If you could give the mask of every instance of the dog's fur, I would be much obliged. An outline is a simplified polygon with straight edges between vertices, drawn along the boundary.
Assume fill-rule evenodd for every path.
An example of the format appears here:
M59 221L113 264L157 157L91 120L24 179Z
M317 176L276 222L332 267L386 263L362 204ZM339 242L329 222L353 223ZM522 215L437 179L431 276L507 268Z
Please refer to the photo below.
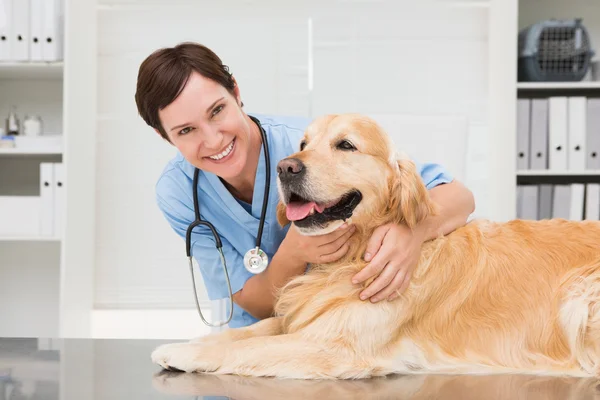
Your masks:
M280 292L273 317L247 327L210 335L191 342L166 345L155 350L151 358L162 367L190 371L290 378L360 378L399 373L529 373L545 375L598 376L600 363L600 222L556 219L539 221L516 220L504 223L475 220L449 234L424 243L408 289L397 300L374 303L360 300L358 295L372 280L354 286L350 278L368 264L362 259L368 240L376 227L389 222L403 223L412 228L437 211L413 163L406 159L398 159L389 138L374 121L359 115L325 116L314 121L305 133L306 148L289 157L301 160L307 169L306 183L315 198L333 199L354 188L364 195L351 217L357 228L348 253L339 261L324 265L312 265L308 273L291 280ZM304 228L304 234L322 233L336 228L343 222L335 221L317 230ZM356 151L340 151L335 144L345 137L356 146ZM287 223L284 203L278 207L279 223Z

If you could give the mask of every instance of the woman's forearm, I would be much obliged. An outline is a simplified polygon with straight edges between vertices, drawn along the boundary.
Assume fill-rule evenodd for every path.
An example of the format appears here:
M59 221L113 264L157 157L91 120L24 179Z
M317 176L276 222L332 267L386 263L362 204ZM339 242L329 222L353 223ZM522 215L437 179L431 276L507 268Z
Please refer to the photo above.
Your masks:
M306 263L303 261L296 260L289 256L285 246L282 245L271 260L267 269L263 272L254 276L247 280L243 288L234 295L234 301L241 307L257 319L263 319L272 316L276 299L276 291L294 277L304 273L306 269Z

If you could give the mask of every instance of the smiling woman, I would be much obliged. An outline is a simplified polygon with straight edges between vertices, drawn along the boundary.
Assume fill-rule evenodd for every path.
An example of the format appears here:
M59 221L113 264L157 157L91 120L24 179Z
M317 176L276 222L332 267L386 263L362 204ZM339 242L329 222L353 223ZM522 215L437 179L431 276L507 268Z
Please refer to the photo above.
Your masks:
M280 194L277 189L269 192L261 247L271 261L264 272L254 275L243 267L244 254L255 246L266 185L277 186L278 172L283 180L287 170L283 163L277 171L277 162L300 150L311 138L304 133L310 122L307 118L258 115L249 115L244 112L240 88L229 69L213 51L198 43L183 43L171 48L162 48L149 55L140 66L135 98L140 115L148 125L178 150L177 156L166 165L156 184L156 201L175 233L185 239L188 226L195 220L193 193L197 191L202 219L211 223L221 238L223 255L227 262L229 278L235 304L230 327L247 326L272 315L277 290L294 277L305 272L310 263L334 262L346 254L354 229L351 224L336 223L332 232L315 236L300 235L299 230L278 224L276 208ZM209 298L213 300L228 298L228 287L212 232L204 226L199 226L192 233L191 243L193 257L198 261ZM470 192L461 186L438 164L421 165L421 176L428 188L448 186L462 192L463 207L449 216L455 220L446 229L464 224L470 211ZM300 220L303 213L319 213L315 220L351 216L353 205L361 199L353 195L339 200L311 198L300 190L296 195L315 204L298 205L296 218ZM338 150L350 152L356 150L351 140L338 142ZM261 127L267 141L271 164L266 165ZM199 169L198 188L192 186L195 169ZM266 182L267 168L270 172L270 181Z

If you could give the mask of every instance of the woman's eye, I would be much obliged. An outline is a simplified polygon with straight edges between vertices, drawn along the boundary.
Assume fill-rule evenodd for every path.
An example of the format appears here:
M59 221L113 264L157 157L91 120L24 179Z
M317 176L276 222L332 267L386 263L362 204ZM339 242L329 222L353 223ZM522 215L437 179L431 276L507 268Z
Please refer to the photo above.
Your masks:
M337 148L342 150L346 150L353 151L357 149L347 140L342 140L337 144Z
M300 144L300 151L303 151L306 146L306 142L304 141L303 140Z
M224 106L222 105L217 106L214 110L213 108L213 111L211 115L213 116L213 117L217 115L217 114L221 112Z
M190 132L192 129L191 127L187 127L183 129L179 132L180 135L184 135Z

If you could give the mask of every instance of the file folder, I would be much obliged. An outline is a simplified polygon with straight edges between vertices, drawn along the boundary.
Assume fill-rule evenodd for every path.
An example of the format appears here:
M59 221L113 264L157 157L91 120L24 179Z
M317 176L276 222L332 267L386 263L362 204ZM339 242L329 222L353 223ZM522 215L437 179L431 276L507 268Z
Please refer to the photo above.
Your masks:
M62 59L62 9L59 0L43 0L43 20L42 31L43 35L42 48L42 53L44 61L56 61Z
M553 184L540 184L539 187L538 217L540 220L552 218L552 211L553 189Z
M12 16L12 0L2 0L0 3L0 61L6 61L10 60L11 56Z
M571 212L571 188L569 184L554 184L554 189L552 207L552 217L555 218L569 219Z
M55 188L54 165L53 163L45 162L41 162L40 165L40 235L50 237L54 235L54 212L55 214L54 206Z
M549 97L549 169L553 171L562 172L568 170L568 104L566 96Z
M600 184L596 183L587 184L586 191L586 196L585 219L588 220L600 220Z
M29 0L12 0L12 12L11 55L11 60L18 61L29 61L29 40L30 30L29 26L30 18L30 4Z
M55 186L54 199L54 235L61 239L64 235L64 226L65 204L65 200L66 196L65 191L66 179L64 164L60 163L54 163L54 182Z
M537 170L548 170L548 99L532 99L531 104L531 115L530 128L531 132L530 151L529 164L530 162L530 169Z
M519 219L532 220L538 220L538 189L539 189L537 185L519 185L517 189L518 201L518 205L517 216Z
M587 135L586 140L586 150L587 155L586 160L586 167L590 170L600 170L600 98L589 98L587 104L587 118L586 131Z
M569 170L574 171L583 171L586 167L586 122L587 98L582 96L568 97L568 146L569 148L568 157Z
M584 202L585 184L579 183L574 183L570 185L571 187L571 193L570 212L569 219L575 221L579 221L583 220L584 216Z
M31 0L30 5L30 61L43 61L42 45L43 41L43 7L44 9L43 0Z
M517 169L522 170L529 169L530 164L529 160L530 154L530 123L531 103L531 99L518 99L517 104Z

